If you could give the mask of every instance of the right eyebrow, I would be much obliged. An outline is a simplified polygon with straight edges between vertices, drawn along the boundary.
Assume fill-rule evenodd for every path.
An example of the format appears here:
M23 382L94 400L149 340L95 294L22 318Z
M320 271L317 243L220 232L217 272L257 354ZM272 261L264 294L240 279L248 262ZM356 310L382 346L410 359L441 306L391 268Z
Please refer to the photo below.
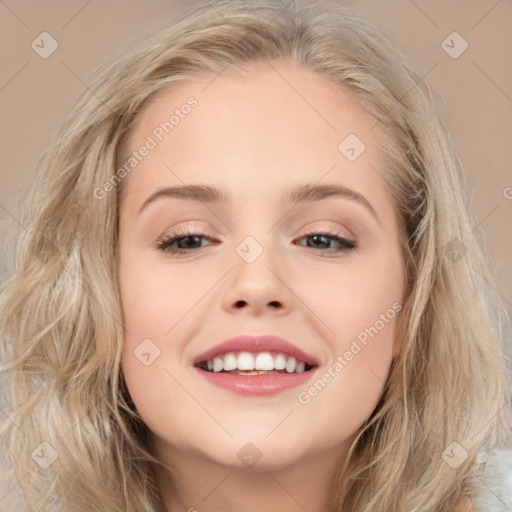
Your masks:
M139 211L139 214L151 203L160 198L167 197L175 197L194 200L208 203L225 201L228 199L221 190L207 185L185 185L181 186L165 187L156 190L144 201Z

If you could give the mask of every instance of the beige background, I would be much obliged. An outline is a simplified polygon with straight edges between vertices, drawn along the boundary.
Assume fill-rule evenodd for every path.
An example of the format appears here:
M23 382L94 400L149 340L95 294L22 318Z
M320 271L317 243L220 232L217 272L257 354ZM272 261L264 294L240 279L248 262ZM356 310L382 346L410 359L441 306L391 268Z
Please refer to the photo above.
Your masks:
M509 255L512 250L511 222L512 218L512 187L512 127L512 2L508 0L394 0L351 0L338 3L353 5L362 16L386 29L401 45L412 64L432 89L437 106L451 133L453 142L465 167L472 194L472 204L478 220L474 229L483 230L488 242L488 248L499 278L499 288L512 315L512 275ZM0 57L1 61L0 96L1 119L0 124L0 222L15 214L16 198L31 179L36 165L63 116L86 85L89 73L98 65L120 51L129 41L161 25L195 2L150 0L146 1L82 0L24 1L0 0ZM470 45L458 59L451 58L441 47L442 40L456 30ZM60 46L48 59L42 59L30 46L43 31L50 33Z

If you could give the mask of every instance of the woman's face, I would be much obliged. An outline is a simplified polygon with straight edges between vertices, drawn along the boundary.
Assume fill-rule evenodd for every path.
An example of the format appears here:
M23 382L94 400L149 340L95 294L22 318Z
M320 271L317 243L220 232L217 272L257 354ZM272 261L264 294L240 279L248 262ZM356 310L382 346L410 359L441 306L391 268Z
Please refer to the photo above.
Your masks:
M155 448L170 465L178 453L229 467L279 469L323 453L342 453L377 405L392 361L399 348L396 324L403 297L404 271L395 212L381 176L383 169L378 157L375 121L357 107L341 89L308 70L282 63L250 65L245 74L230 71L176 84L154 97L140 114L129 143L120 216L119 279L126 333L122 365L129 392L150 433ZM213 371L207 371L212 348L237 335L271 335L285 339L292 345L235 345L218 350ZM215 189L222 198L214 199L211 194L176 193L167 188L199 186ZM309 371L292 370L294 349L305 352L300 357L316 365ZM250 373L251 362L269 370L258 376ZM222 363L230 372L218 372ZM177 232L181 238L169 241Z

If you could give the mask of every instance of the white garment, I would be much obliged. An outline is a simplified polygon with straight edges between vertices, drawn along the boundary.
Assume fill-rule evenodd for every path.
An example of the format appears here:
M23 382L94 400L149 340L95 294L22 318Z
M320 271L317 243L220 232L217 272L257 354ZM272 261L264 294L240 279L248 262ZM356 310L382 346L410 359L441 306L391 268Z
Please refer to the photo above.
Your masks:
M475 471L482 486L482 490L475 503L478 512L512 512L512 449L502 450L494 451L486 462L482 463L482 467L477 466Z

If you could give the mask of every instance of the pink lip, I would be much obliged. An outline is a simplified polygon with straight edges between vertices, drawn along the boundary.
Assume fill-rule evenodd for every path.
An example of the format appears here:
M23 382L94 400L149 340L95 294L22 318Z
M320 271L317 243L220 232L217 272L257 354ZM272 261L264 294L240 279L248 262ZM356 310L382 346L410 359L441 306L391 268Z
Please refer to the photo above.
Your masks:
M319 362L315 357L303 351L291 343L281 338L270 335L253 336L249 335L240 335L227 340L199 355L193 361L194 366L212 359L217 356L232 351L246 351L251 352L262 351L281 352L294 357L298 361L302 361L312 366L318 366Z
M319 364L318 359L285 340L278 337L267 335L258 336L242 335L230 339L208 350L195 358L193 362L196 371L211 384L242 395L270 396L290 388L303 384L315 374ZM221 372L217 373L205 371L199 368L198 365L230 351L245 351L252 352L261 351L280 352L294 357L299 361L305 362L309 365L316 367L301 373L293 373L249 375L230 374Z
M242 375L226 373L216 373L204 371L196 367L193 369L198 372L203 378L213 385L241 395L264 396L269 396L300 385L303 385L317 373L318 368L300 373L283 374L253 375Z

